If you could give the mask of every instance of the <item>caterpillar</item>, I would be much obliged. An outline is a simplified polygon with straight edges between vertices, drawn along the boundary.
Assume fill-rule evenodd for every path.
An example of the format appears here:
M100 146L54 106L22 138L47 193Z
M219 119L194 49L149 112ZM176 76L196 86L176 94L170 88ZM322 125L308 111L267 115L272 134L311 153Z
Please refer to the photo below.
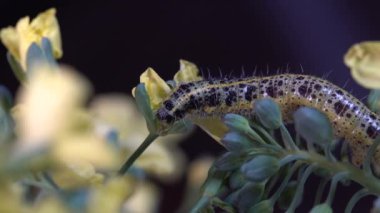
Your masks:
M243 78L231 80L226 79L216 80L204 80L186 83L179 85L157 111L156 115L157 119L167 125L184 118L191 118L210 116L222 116L228 113L235 113L249 118L252 111L254 101L263 98L272 98L280 107L284 122L288 123L292 121L292 115L299 107L304 106L316 108L322 112L327 116L331 123L336 137L341 138L348 142L349 147L351 151L351 161L353 165L360 167L364 160L366 153L376 137L380 132L380 117L376 114L370 111L363 103L341 88L333 84L328 81L314 76L295 74L280 74L271 76ZM373 164L375 171L380 171L380 149L377 149L373 159Z

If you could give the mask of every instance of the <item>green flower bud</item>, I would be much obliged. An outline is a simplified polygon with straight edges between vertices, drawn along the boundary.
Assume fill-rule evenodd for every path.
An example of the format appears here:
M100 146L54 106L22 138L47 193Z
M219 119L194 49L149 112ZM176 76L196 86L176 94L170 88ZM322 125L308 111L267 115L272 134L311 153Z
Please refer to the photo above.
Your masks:
M237 132L230 132L226 134L222 140L222 142L225 146L228 151L233 152L243 152L250 148L252 148L252 144L250 140L246 136L241 134Z
M224 154L215 161L215 168L221 171L230 171L240 167L242 163L246 160L246 156L239 153L232 152L228 152Z
M321 204L314 206L310 212L311 213L331 213L333 212L331 207L328 204L324 203L322 204Z
M331 124L327 117L319 111L317 109L305 107L301 107L293 114L295 126L296 131L304 138L308 141L312 142L317 143L323 146L328 145L332 142L333 137L333 133L332 129Z
M241 173L240 169L238 169L231 174L229 178L229 187L234 190L235 189L241 188L246 182L245 176Z
M244 174L247 180L255 182L261 182L270 177L278 171L280 167L280 164L278 159L274 157L265 155L260 155L245 163L241 168L242 173Z
M258 203L252 207L248 210L248 213L272 213L273 211L273 206L271 201L269 200L265 200L263 201L262 201Z
M272 99L266 98L259 100L254 103L254 112L261 124L265 127L269 129L278 129L282 124L282 118L281 111L277 103L275 103Z
M261 199L263 195L264 189L264 184L258 183L248 183L243 186L243 187L239 192L237 202L237 207L240 213L241 212L247 212L248 209L259 202Z
M297 187L298 184L297 181L293 181L289 183L288 184L284 190L281 194L280 199L279 197L278 204L279 208L283 210L287 210L289 207L294 197Z
M224 116L224 123L231 131L235 131L239 133L243 134L249 137L251 142L253 139L253 142L259 142L263 143L263 142L261 138L251 127L248 120L244 117L236 114L228 114Z
M224 117L224 124L231 130L236 131L242 133L246 133L252 130L247 119L244 117L240 115L234 114L226 114Z

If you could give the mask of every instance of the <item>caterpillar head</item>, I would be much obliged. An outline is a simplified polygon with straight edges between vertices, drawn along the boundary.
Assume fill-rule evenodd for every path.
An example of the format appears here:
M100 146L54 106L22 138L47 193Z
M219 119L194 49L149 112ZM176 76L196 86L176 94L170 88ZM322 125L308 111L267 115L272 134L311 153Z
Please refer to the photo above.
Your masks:
M174 116L166 109L163 107L159 109L158 109L155 115L158 121L159 121L158 130L159 134L164 133L173 125L176 120Z

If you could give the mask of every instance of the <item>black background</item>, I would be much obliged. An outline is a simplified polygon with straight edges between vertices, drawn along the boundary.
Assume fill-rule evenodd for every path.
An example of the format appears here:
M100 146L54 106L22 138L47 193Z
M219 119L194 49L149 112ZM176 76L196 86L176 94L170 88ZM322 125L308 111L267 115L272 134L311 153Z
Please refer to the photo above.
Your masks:
M304 73L319 76L330 72L328 79L342 87L348 79L346 88L353 91L354 96L361 98L369 93L351 80L349 71L343 64L343 55L352 44L366 40L380 40L380 17L378 1L331 1L327 0L271 1L194 0L182 1L119 1L115 0L101 1L45 1L29 0L22 1L2 0L0 4L0 27L14 25L20 17L27 15L34 16L39 12L53 6L57 8L63 41L64 56L61 61L75 67L90 79L94 86L95 93L116 92L130 93L131 89L138 83L140 74L149 66L154 68L164 79L170 79L179 68L178 59L185 59L196 63L203 72L218 76L220 69L225 75L231 72L238 77L243 68L247 74L256 68L263 73L275 73L278 69L285 70L288 66L291 72L300 73L303 67ZM192 158L208 153L221 153L221 147L200 130L181 145ZM160 212L172 212L178 205L185 180L184 178L175 185L164 184L164 197ZM6 49L0 45L0 56L4 56L0 61L0 82L15 92L18 88L18 84L6 62L5 55ZM340 187L334 202L334 209L341 212L354 188ZM312 179L306 183L305 199L311 202L316 180ZM365 199L356 209L366 213L372 205L372 199Z

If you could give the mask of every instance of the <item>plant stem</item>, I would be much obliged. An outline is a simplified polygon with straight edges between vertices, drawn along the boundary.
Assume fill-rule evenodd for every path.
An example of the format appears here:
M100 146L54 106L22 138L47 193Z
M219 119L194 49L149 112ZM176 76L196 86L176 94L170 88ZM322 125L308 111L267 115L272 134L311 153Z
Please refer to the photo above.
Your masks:
M276 192L271 196L269 200L273 203L271 204L274 205L277 200L278 200L281 194L285 188L288 184L289 180L290 180L294 173L298 168L301 164L297 162L293 164L290 170L286 175L283 181L279 187L278 188Z
M370 147L368 151L365 159L363 163L363 169L366 174L366 175L371 176L369 175L373 176L373 174L371 168L371 161L378 146L380 142L380 138L377 138Z
M127 160L123 165L118 172L119 175L124 175L132 165L135 161L146 149L159 135L150 133L142 143L137 149Z
M331 205L334 197L335 196L335 192L336 190L337 184L340 180L346 178L348 174L348 172L340 172L333 177L331 182L329 191L328 196L325 203L328 203L326 204Z
M294 141L289 132L283 123L280 127L281 135L288 149L289 147L292 150L299 150L297 146L296 146Z
M296 192L292 201L286 213L292 213L297 207L302 199L303 189L304 191L304 186L308 178L315 168L315 165L311 165L307 167L307 168L303 174L303 175L296 190Z
M354 194L347 205L345 209L345 213L351 213L352 211L352 210L358 201L365 196L369 195L368 189L364 188L360 190Z

